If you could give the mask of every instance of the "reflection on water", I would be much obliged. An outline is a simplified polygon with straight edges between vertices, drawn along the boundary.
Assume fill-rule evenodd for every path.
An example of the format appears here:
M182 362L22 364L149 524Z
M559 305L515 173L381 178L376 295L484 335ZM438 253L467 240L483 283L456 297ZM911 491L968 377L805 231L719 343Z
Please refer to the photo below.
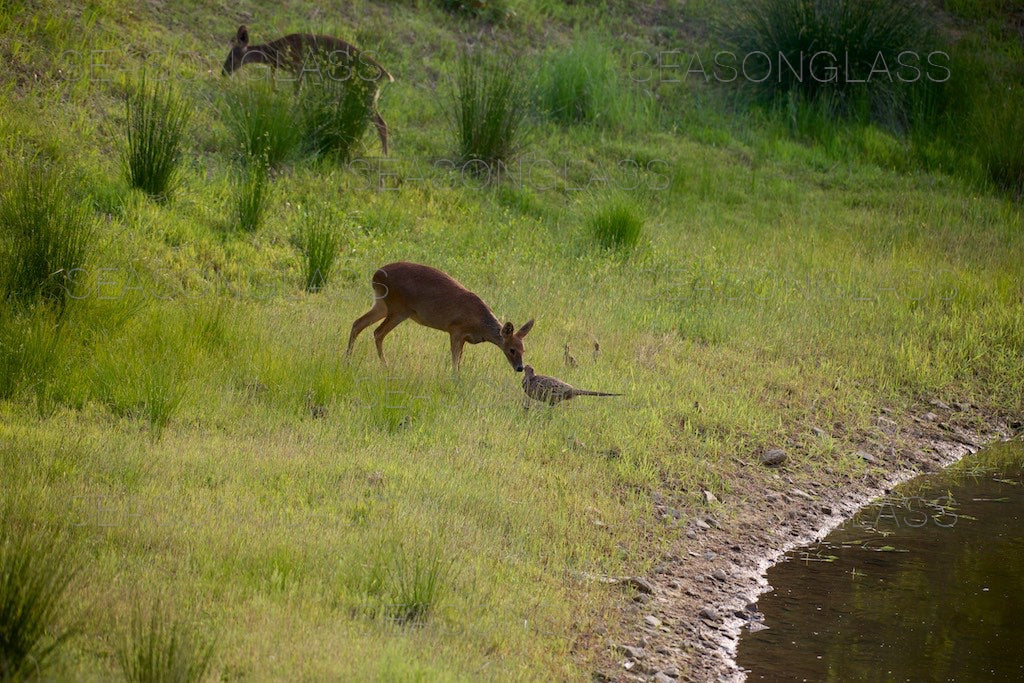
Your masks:
M1016 442L993 446L940 474L920 477L897 488L893 495L866 509L819 544L795 551L767 573L774 591L761 596L758 605L768 629L742 634L737 657L749 680L996 681L1024 681L1024 444Z

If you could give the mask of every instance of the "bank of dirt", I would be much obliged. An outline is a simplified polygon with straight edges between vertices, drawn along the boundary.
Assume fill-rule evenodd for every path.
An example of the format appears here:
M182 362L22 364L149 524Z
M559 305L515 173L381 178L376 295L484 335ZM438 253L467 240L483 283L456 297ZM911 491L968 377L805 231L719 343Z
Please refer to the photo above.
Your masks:
M739 681L745 677L734 660L741 629L761 622L754 603L768 587L764 572L791 549L820 540L864 505L912 477L946 467L994 440L1010 438L1021 423L983 414L973 404L935 400L901 418L884 409L873 418L873 427L860 436L857 452L868 466L858 475L821 469L809 483L804 475L798 483L785 462L773 467L761 463L760 454L748 454L749 468L768 468L770 472L753 472L747 481L736 482L730 498L743 502L734 510L728 501L711 501L708 507L689 517L684 536L647 577L589 577L615 583L634 597L622 614L625 630L609 642L595 678L600 680L713 681Z

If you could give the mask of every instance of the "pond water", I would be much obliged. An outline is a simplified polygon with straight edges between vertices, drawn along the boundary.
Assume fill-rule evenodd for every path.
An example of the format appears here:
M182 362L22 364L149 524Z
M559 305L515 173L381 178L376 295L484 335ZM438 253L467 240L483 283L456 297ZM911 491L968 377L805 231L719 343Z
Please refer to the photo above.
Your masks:
M867 507L820 543L794 551L767 572L768 583L775 589L761 596L756 606L765 619L742 633L736 659L750 680L867 681L1024 681L1024 442L997 444L938 474L919 477L896 488L891 495Z

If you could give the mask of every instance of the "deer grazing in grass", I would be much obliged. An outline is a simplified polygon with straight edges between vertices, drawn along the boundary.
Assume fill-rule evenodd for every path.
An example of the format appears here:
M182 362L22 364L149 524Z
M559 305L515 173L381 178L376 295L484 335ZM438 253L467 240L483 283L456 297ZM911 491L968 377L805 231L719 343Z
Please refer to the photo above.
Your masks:
M313 74L338 81L350 81L372 89L372 100L369 105L370 113L378 134L384 155L388 155L388 127L378 110L379 86L382 81L393 82L395 78L369 55L343 40L331 36L296 33L262 44L250 45L248 28L244 25L239 27L231 43L231 48L222 68L223 75L229 75L246 64L266 64L273 70L283 69L294 75L297 87L305 77Z
M387 365L382 346L384 337L408 317L421 325L448 332L450 336L453 371L457 374L464 345L489 342L499 347L512 367L518 372L523 370L523 338L530 332L535 322L531 319L516 332L513 323L508 322L503 326L483 300L444 272L429 266L406 262L397 262L378 268L371 280L374 296L373 308L353 322L346 354L351 354L355 339L363 329L378 321L384 320L373 332L378 354L383 363Z

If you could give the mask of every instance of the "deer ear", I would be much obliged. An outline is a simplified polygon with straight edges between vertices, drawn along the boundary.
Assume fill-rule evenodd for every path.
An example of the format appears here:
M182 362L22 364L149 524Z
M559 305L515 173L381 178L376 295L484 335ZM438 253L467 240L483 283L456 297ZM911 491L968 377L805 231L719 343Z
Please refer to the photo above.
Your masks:
M242 46L246 46L249 42L249 36L248 31L246 26L243 25L238 28L235 39L236 43Z
M501 332L503 336L508 337L512 336L514 331L514 326L512 322L507 322L503 327Z
M522 326L516 334L520 339L526 336L531 330L534 324L534 320L530 319L529 321Z

